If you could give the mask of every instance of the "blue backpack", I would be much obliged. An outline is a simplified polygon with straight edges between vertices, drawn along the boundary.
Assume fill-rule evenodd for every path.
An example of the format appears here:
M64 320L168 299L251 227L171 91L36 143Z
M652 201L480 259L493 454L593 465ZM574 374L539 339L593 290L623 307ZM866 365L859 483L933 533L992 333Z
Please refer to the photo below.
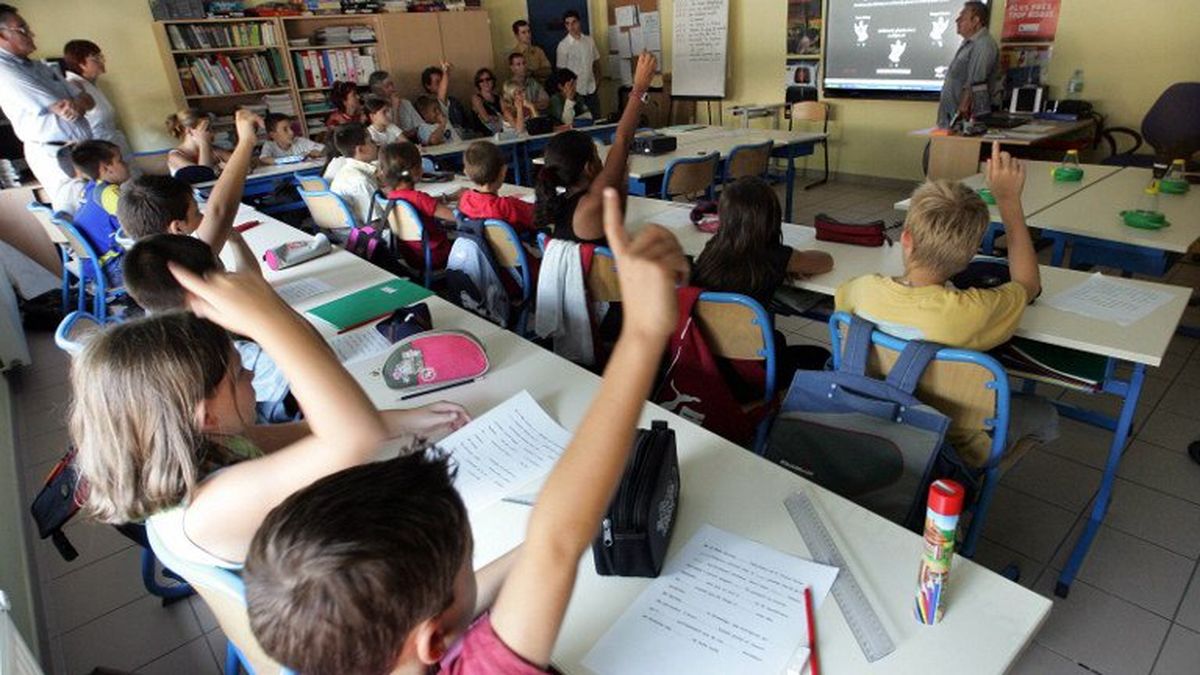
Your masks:
M769 432L764 457L903 526L919 531L924 519L925 495L932 480L949 477L974 482L945 438L951 418L918 400L914 394L923 373L942 345L914 340L907 344L884 381L868 376L866 371L875 325L855 315L852 320L838 370L825 371L797 371Z

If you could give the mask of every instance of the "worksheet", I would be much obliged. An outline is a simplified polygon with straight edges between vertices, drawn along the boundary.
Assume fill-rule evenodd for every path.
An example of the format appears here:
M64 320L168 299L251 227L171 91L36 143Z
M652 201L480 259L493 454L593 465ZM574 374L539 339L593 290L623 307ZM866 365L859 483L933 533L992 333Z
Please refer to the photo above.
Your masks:
M518 488L549 472L570 440L571 434L550 417L528 392L524 390L471 422L439 443L438 447L450 453L457 468L455 484L469 512L490 506Z
M341 363L346 364L388 351L393 344L378 331L375 323L365 327L331 337L328 342Z
M701 527L680 553L668 561L661 576L654 580L589 652L582 663L599 675L657 675L663 673L688 673L692 675L725 675L731 673L782 673L799 646L806 644L808 632L804 598L805 586L812 588L814 610L828 594L838 573L837 568L804 560L706 524Z
M1043 305L1124 326L1128 326L1138 322L1172 299L1173 295L1166 291L1145 287L1128 281L1094 273L1083 283L1039 301Z
M333 289L332 285L320 279L308 277L296 280L276 286L275 291L285 303L292 305Z

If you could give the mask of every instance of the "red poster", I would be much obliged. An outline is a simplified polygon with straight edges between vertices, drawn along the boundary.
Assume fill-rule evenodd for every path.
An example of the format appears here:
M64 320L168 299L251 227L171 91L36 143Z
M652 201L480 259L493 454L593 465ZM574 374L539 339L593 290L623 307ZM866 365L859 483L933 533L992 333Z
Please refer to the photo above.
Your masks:
M1054 40L1059 16L1061 0L1008 0L1006 3L1002 39L1008 41L1049 42Z

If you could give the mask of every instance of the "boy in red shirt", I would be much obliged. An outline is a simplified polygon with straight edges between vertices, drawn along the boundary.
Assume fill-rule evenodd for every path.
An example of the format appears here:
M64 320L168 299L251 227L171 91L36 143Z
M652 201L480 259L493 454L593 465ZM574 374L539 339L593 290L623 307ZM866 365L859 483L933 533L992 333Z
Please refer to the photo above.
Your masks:
M423 176L422 159L418 146L408 142L395 142L387 145L380 149L378 156L378 169L380 184L389 199L401 199L412 205L421 216L422 224L431 252L431 264L434 271L445 268L452 244L446 234L438 224L436 220L455 221L455 215L451 208L438 199L415 188ZM422 243L419 239L401 239L398 249L408 264L417 270L423 270L425 265Z
M534 233L534 205L514 196L500 197L499 191L507 174L507 167L497 146L489 141L481 140L472 143L464 153L465 173L476 187L466 191L459 198L458 209L466 217L472 219L485 219L492 218L504 221L520 234Z
M529 519L526 540L521 547L473 574L471 528L466 508L455 490L444 454L419 452L395 460L348 469L297 492L270 513L254 537L244 571L250 625L262 649L276 661L300 673L427 673L436 664L439 673L528 675L546 672L572 592L581 555L588 549L624 471L633 443L634 431L677 314L675 284L686 281L688 265L678 242L664 227L649 225L632 241L623 226L618 194L611 188L604 193L605 236L615 255L621 286L638 289L638 302L627 307L621 332L598 391L578 429L541 490Z

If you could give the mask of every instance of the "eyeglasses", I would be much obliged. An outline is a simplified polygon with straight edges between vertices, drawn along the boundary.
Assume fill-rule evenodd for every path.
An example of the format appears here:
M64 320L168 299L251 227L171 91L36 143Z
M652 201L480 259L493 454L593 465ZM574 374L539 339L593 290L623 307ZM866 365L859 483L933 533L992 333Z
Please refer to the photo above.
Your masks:
M477 85L478 83L487 82L495 82L494 78L485 76L481 78L477 81Z

